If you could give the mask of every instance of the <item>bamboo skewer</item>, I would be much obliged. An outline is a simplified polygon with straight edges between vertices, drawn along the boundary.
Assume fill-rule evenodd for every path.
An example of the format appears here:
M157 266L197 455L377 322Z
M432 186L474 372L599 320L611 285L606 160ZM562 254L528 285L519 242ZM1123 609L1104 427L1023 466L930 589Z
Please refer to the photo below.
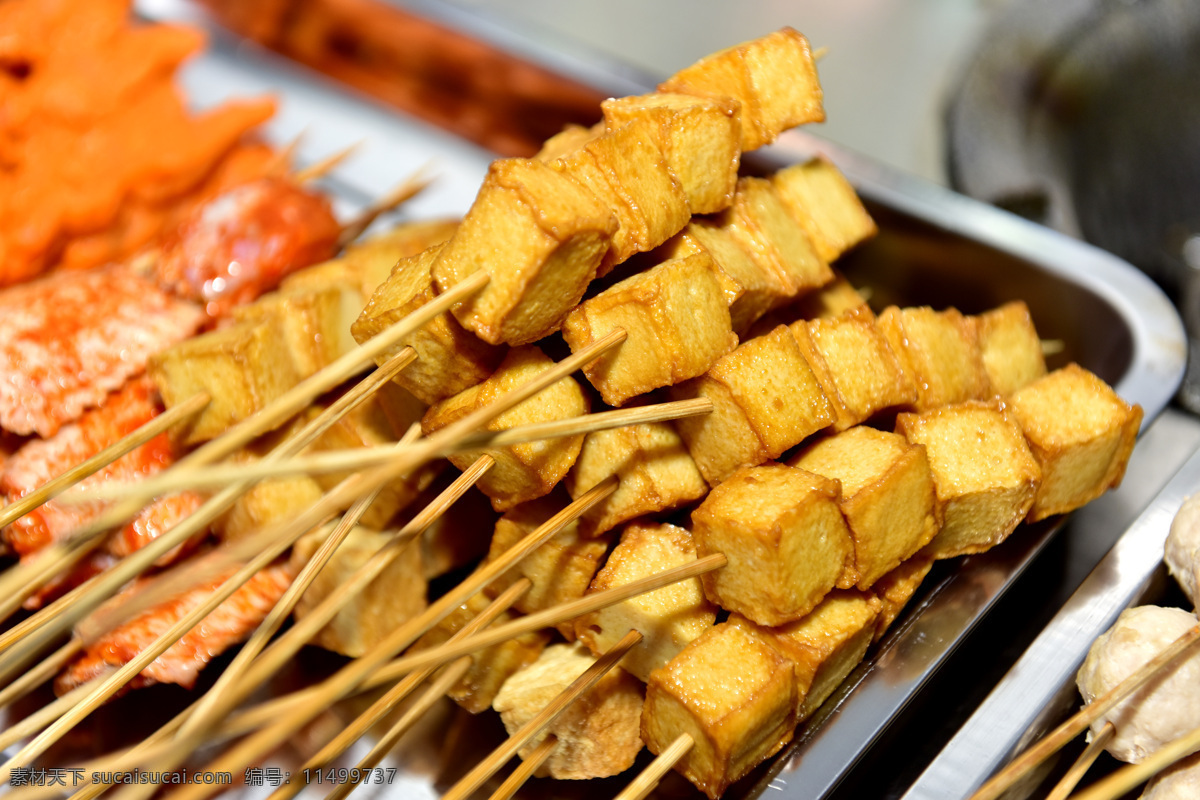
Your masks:
M690 751L694 744L692 737L686 733L682 733L664 750L624 789L613 800L642 800L657 787L662 778Z
M549 757L557 745L557 739L553 734L549 734L526 758L522 760L512 772L489 798L489 800L510 800Z
M33 615L12 626L9 630L0 635L0 654L19 642L26 636L40 627L45 622L55 617L71 606L86 593L98 576L93 576L87 580Z
M236 465L222 464L177 474L168 472L136 483L113 483L79 495L77 502L135 496L145 499L180 490L219 488L239 480L258 480L340 472L380 465L395 457L401 449L397 444L373 447L338 450L288 460ZM447 446L438 456L487 448L505 447L526 442L580 435L625 426L693 417L712 413L712 402L705 397L633 408L599 412L551 422L530 424L494 432L477 432Z
M1071 800L1115 800L1170 766L1200 749L1200 728L1196 728L1183 736L1165 745L1138 764L1130 764L1073 796Z
M420 193L428 186L432 179L425 176L429 165L425 165L383 197L377 200L357 214L343 226L338 241L339 250L355 240L381 215L390 211Z
M1200 637L1200 626L1195 626L1187 631L1160 653L1111 689L1082 708L1057 728L1019 756L976 791L969 800L995 800L1029 772L1072 740L1102 715L1138 689L1195 644Z
M1068 771L1047 796L1045 800L1065 800L1069 795L1114 736L1116 731L1115 726L1110 722L1103 727L1098 735L1088 745Z
M406 676L361 714L315 755L306 761L302 769L319 769L342 754L374 725L393 709L435 671L432 667ZM472 657L464 656L446 669L426 690L421 699L411 707L404 714L356 765L359 770L372 769L392 749L401 737L425 712L454 686L471 665ZM469 636L491 624L533 585L526 577L511 586L474 619L453 635L450 640L457 641ZM302 786L277 788L269 800L284 800L300 792ZM346 783L346 794L353 790L353 784ZM336 791L329 797L342 796Z
M210 401L208 394L200 393L177 405L148 421L129 434L100 451L91 457L42 485L35 490L0 509L0 529L8 525L67 490L75 484L92 475L165 431L172 426L189 418L204 408Z
M348 158L362 146L362 142L356 142L326 157L315 163L296 171L291 178L296 182L301 184L313 181L325 176Z
M590 689L623 658L625 654L642 640L642 633L632 629L544 708L444 794L442 800L465 800L478 789L522 748L561 715L572 702Z
M0 691L0 708L3 708L54 677L58 670L79 652L82 648L82 642L76 638L72 638L56 652L39 662L37 666L26 673Z
M285 392L258 412L231 427L224 435L203 445L178 462L175 469L199 466L223 459L259 435L298 413L315 398L342 383L359 372L396 343L457 303L482 289L490 279L486 273L479 272L459 283L370 340ZM97 519L74 534L68 541L57 543L40 551L28 566L21 564L14 575L6 574L0 579L0 598L27 596L65 560L82 557L78 554L110 529L125 522L140 510L141 504L136 499L117 503ZM154 547L155 556L147 561L144 556L137 563L144 561L147 565L186 538L175 535L177 527L123 560L122 565Z

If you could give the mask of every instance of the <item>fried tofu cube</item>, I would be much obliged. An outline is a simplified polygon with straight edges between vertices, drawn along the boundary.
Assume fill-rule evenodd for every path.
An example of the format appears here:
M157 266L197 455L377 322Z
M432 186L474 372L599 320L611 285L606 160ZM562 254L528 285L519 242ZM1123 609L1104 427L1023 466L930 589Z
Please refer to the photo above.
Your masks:
M708 415L677 420L675 424L705 480L711 485L719 483L739 468L759 464L778 456L810 435L830 425L834 418L831 405L788 328L781 325L770 333L749 340L721 359L704 376L672 389L674 399L709 398L715 409Z
M596 536L630 519L676 508L701 498L707 493L708 487L679 435L670 423L645 423L589 433L585 438L580 455L565 482L571 497L577 498L612 474L618 477L619 485L611 495L584 513L580 521L586 536Z
M975 317L984 366L993 390L1002 396L1007 396L1046 374L1047 370L1039 337L1033 324L1029 310L1023 301L1014 301Z
M525 759L550 733L558 739L557 744L548 759L535 774L562 780L582 780L619 774L629 768L642 748L639 726L644 692L639 681L617 666L608 672L590 689L568 706L562 714L518 753ZM559 644L547 647L536 662L513 675L504 685L493 703L508 731L514 733L531 720L597 660L579 644Z
M462 328L451 313L443 313L380 354L376 360L381 365L406 346L413 346L418 358L396 376L396 382L426 404L432 404L484 381L494 370L504 353L503 348L487 344ZM436 293L430 269L442 246L436 245L422 253L400 260L388 277L374 292L351 327L354 338L363 344L431 301Z
M691 578L636 597L574 620L577 639L597 655L613 646L632 628L643 634L644 640L623 658L622 667L644 682L649 680L650 672L665 665L686 646L714 624L717 610L705 597L699 579ZM668 524L634 524L623 528L620 541L589 587L589 592L596 592L623 585L696 560L696 549L691 533L680 527Z
M619 406L629 398L700 375L736 345L736 337L731 330L728 311L711 259L700 255L665 262L624 280L581 304L567 316L562 335L574 353L620 327L627 332L627 340L585 366L584 373L608 405Z
M707 597L722 607L740 613L761 625L776 626L799 618L810 612L836 584L853 560L853 546L850 533L838 505L841 490L837 482L809 472L779 464L741 469L717 486L692 514L693 532L699 557L722 553L729 559L726 567L700 577Z
M533 631L470 654L471 665L463 676L446 694L470 714L478 714L490 708L504 683L516 673L534 663L550 641L550 634L545 631ZM477 593L432 628L413 645L412 650L417 651L442 645L484 611L491 602L483 594ZM499 615L493 625L503 624L516 618L508 611Z
M682 232L665 245L663 252L667 258L684 258L702 253L711 258L729 310L732 329L740 335L749 329L752 324L788 295L782 279L776 272L753 258L729 228L708 220L693 219Z
M791 459L787 464L841 482L840 508L847 522L854 545L853 565L841 582L843 588L866 589L929 543L940 528L939 507L930 465L923 446L910 444L902 435L860 426L815 443Z
M441 219L405 222L386 232L349 244L338 258L297 271L281 281L281 289L285 292L303 288L327 286L334 283L348 284L357 290L361 298L359 311L380 284L386 280L395 265L402 259L416 255L447 240L457 228L458 220Z
M224 541L231 541L247 537L273 525L293 518L322 498L326 490L313 478L304 474L290 477L257 482L238 498L230 509L217 520L214 526ZM258 459L247 451L230 458L231 463L251 463Z
M423 573L430 580L474 563L486 555L492 539L492 531L498 518L488 498L472 487L426 528L421 537ZM449 484L449 475L443 479L436 480L409 509L410 513L428 506Z
M925 446L933 474L943 518L942 528L925 551L939 559L984 551L1006 539L1031 508L1042 479L1042 473L1014 417L998 402L970 401L917 414L907 413L897 416L896 430L913 443Z
M534 158L549 163L578 150L606 132L606 126L603 121L590 127L586 127L571 123L564 126L563 130L546 140Z
M1121 483L1144 414L1140 406L1127 404L1101 379L1076 364L1070 364L1027 385L1010 396L1008 403L1041 469L1042 479L1029 514L1031 522L1076 509Z
M906 308L889 307L878 316L877 323L917 392L916 411L923 411L970 400L986 400L993 395L984 365L974 322L954 309L938 312L928 307Z
M314 644L350 657L362 656L400 625L419 614L426 608L427 585L423 575L419 542L414 541L405 546L394 560L360 593L351 599L312 639ZM356 526L336 550L298 602L294 613L298 620L312 612L323 599L332 593L391 539L391 534ZM292 550L292 563L298 570L310 560L333 528L327 527L300 538Z
M718 52L677 73L658 87L660 92L674 92L707 97L732 98L741 103L741 150L750 151L774 141L780 132L801 124L824 121L823 98L811 49L806 38L791 28L786 27L764 37Z
M771 177L772 184L794 219L802 226L822 259L830 263L853 247L875 235L877 227L850 184L835 166L823 158L816 159L780 170Z
M452 454L448 459L459 469L465 470L485 453L497 461L476 485L492 499L493 507L498 511L505 511L519 504L548 494L573 466L582 446L583 435L579 435ZM421 421L426 436L520 388L555 365L538 347L526 346L510 350L493 375L483 382L432 406ZM539 393L496 417L484 427L488 431L499 431L523 425L565 419L588 414L589 403L578 383L568 375Z
M298 375L306 379L354 348L356 344L349 328L362 309L362 301L357 290L344 282L326 286L311 286L266 294L252 303L232 309L231 318L239 322L273 321L282 334Z
M906 560L898 567L880 578L871 588L872 593L881 600L881 610L875 626L874 641L881 639L887 630L898 617L903 609L912 598L932 567L935 559L927 553L921 553Z
M651 250L669 239L687 224L690 214L686 195L667 165L656 123L650 119L637 119L592 140L576 152L565 155L553 165L591 191L616 214L618 229L613 233L610 247L596 274L602 276L634 254Z
M566 474L574 463L582 444L582 435L453 454L447 458L460 469L466 469L485 453L497 462L476 484L491 500L496 511L505 511L519 504L548 494ZM553 362L534 345L511 349L493 375L483 382L429 408L421 422L424 433L428 435L520 388L553 366ZM485 426L485 430L498 431L520 426L581 416L589 411L589 403L578 383L568 376L495 418Z
M868 299L865 294L854 287L845 276L836 270L833 270L834 277L832 281L814 291L804 295L794 305L799 318L810 320L838 317L848 312L853 312L861 319L873 319L875 315L868 305Z
M273 322L263 322L237 324L185 340L151 357L147 369L168 408L203 392L210 396L210 402L201 412L175 429L174 434L184 445L198 444L224 433L228 428L253 414L297 384L301 379L287 350L286 340Z
M809 614L797 621L773 628L761 627L739 615L730 616L729 624L749 626L794 664L797 689L797 722L804 721L823 704L863 658L872 641L882 602L870 592L834 590Z
M712 800L717 799L729 786L790 742L794 730L797 692L793 665L781 653L747 627L723 623L708 629L663 667L651 673L642 714L642 735L651 751L659 754L683 733L690 735L694 744L675 767Z
M515 602L514 607L525 613L532 613L583 597L608 549L608 540L601 538L586 538L581 535L579 520L571 522L520 562L490 584L485 591L494 598L522 578L528 578L534 585ZM487 560L493 562L564 508L568 502L560 491L549 496L519 505L506 513L496 522ZM567 621L557 626L567 639L574 639L573 622Z
M916 389L902 368L895 354L869 312L850 311L839 317L794 322L790 327L800 349L809 364L833 410L835 431L844 431L862 422L884 409L910 405L917 400Z
M377 395L355 407L335 422L313 443L312 448L317 451L380 447L396 443L399 439ZM360 519L362 525L378 530L386 527L399 512L413 503L435 476L439 465L433 463L422 467L385 485ZM325 491L330 491L353 472L353 471L318 474L313 477Z
M727 207L732 200L740 161L741 122L738 104L727 99L702 98L684 94L655 93L647 95L611 98L602 103L605 123L610 131L636 121L646 119L652 121L668 167L680 183L692 214L716 213Z
M441 293L480 271L490 274L489 285L454 307L453 314L463 326L490 344L518 345L535 341L557 330L568 311L578 304L607 251L618 224L613 212L594 194L568 176L539 161L526 159L505 159L494 161L470 210L455 233L438 254L431 271Z
M782 282L786 299L824 285L833 279L833 274L827 263L819 257L803 228L792 218L768 180L754 177L739 178L732 206L722 214L720 219L757 261L777 274Z

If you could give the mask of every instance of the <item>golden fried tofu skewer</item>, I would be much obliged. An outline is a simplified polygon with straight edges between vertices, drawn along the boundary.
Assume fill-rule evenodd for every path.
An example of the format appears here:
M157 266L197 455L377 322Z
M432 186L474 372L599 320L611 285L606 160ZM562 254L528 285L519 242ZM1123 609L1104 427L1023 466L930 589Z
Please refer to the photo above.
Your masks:
M1143 686L1195 645L1200 638L1200 626L1192 628L1177 639L1168 647L1109 691L1082 708L1050 733L1011 762L971 796L968 800L995 800L1022 778L1082 732L1093 722L1121 701Z
M684 733L678 737L644 769L628 786L615 796L614 800L642 800L657 787L660 781L693 746L694 742L690 734Z
M260 434L299 412L316 397L343 382L373 362L377 356L461 299L479 290L489 279L484 276L459 285L423 306L365 344L350 352L286 392L258 412L233 426L226 434L205 444L178 462L175 469L196 467L222 459ZM0 579L0 598L17 598L17 605L56 571L77 561L98 543L108 529L124 522L141 508L141 501L129 500L119 502L68 540L43 550L27 565L20 565ZM100 577L93 589L97 598L107 597L131 578L145 570L171 548L185 541L198 529L193 527L198 511L182 523L129 556ZM55 628L55 633L29 644L35 651L46 644L46 640L80 619L84 613L69 611L63 614L66 623ZM0 666L0 682L9 676L6 666ZM460 294L456 290L465 285L467 289ZM403 348L397 357L411 349Z
M239 480L255 480L338 472L375 466L394 458L404 444L330 451L288 460L234 465L223 464L178 474L171 472L136 483L113 483L65 501L89 502L93 500L139 496L146 499L183 489L208 489L222 487ZM494 432L483 431L472 434L448 445L445 453L470 451L490 447L503 447L526 442L580 435L619 427L701 416L712 412L712 400L702 397L632 408L606 411L560 420L525 425Z
M407 675L361 714L315 755L306 761L302 769L319 769L345 752L374 725L390 712L435 671L436 667L429 667ZM356 765L360 770L372 768L392 749L403 734L464 675L471 664L471 657L465 656L446 668L421 696ZM492 605L451 637L451 641L459 641L481 630L490 624L532 586L532 581L523 577L502 593ZM271 794L270 800L281 800L292 797L304 788L301 784L282 786ZM348 782L330 794L330 798L344 796L353 790L355 784ZM495 607L495 613L487 613Z
M1078 783L1115 735L1117 728L1109 721L1101 730L1099 735L1092 740L1063 777L1046 797L1046 800L1066 800Z
M60 494L178 423L187 419L205 407L211 399L201 392L144 424L126 436L26 495L14 501L0 510L0 528L7 526Z
M642 634L632 628L624 637L608 650L590 667L550 702L547 706L474 768L448 791L443 796L443 800L465 800L493 775L525 745L556 719L570 704L593 686L623 658L625 654L642 640Z

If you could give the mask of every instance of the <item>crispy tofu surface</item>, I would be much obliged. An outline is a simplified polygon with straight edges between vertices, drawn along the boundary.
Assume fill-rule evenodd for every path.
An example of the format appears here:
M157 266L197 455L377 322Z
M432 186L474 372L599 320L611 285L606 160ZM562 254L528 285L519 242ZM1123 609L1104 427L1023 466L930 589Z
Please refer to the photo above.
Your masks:
M711 259L701 254L665 262L622 281L581 304L567 316L562 335L575 353L619 327L626 330L627 340L584 367L584 373L608 405L619 406L632 397L700 375L738 342L731 330L728 311Z
M648 682L641 726L643 737L652 753L663 752L680 734L688 733L695 744L676 766L695 785L715 800L735 781L790 742L794 730L797 691L793 664L771 645L747 627L724 623L708 629L663 667L652 672Z
M270 293L249 304L231 310L231 318L240 322L272 321L285 338L285 346L300 377L307 378L354 348L357 344L350 333L350 326L362 308L362 301L356 288L343 282L322 286L311 286Z
M456 318L466 328L488 343L517 345L533 342L557 330L568 311L578 304L608 250L617 225L615 215L597 196L574 180L543 162L527 159L504 159L493 162L470 210L455 233L440 252L431 269L439 291L445 291L481 270L492 276L487 286L452 309Z
M682 258L703 253L712 259L728 307L733 330L740 335L777 303L788 296L783 280L774 270L754 259L728 226L721 225L711 220L693 219L685 229L663 248L669 258Z
M808 162L791 166L776 172L770 179L779 196L795 220L802 226L814 245L820 258L827 262L833 262L845 252L876 234L877 227L850 184L836 167L824 158L817 158Z
M168 408L203 392L210 396L210 402L200 413L174 429L174 434L183 444L192 445L212 439L262 408L298 383L300 379L288 350L286 339L275 322L264 321L237 324L188 339L152 356L148 365L148 371Z
M741 150L749 151L770 143L783 131L800 124L824 121L823 98L811 49L806 38L791 28L784 28L766 36L716 53L677 73L658 87L659 92L691 94L704 97L731 98L739 102L741 110Z
M924 446L911 444L901 435L860 426L815 443L789 461L790 465L839 481L842 488L840 507L846 519L854 544L854 563L842 585L866 589L929 543L938 531L941 523L934 479Z
M889 307L880 314L877 323L917 392L916 410L923 411L970 400L986 400L992 396L974 322L953 308L939 312L928 307L904 308Z
M675 388L671 395L678 400L705 396L714 403L714 411L709 415L677 420L676 425L701 473L711 486L720 483L740 467L752 466L774 458L833 421L832 407L788 328L781 325L771 332L747 341L718 361L705 375Z
M1021 388L1009 398L1009 405L1041 469L1042 480L1028 515L1031 521L1076 509L1120 484L1144 414L1140 406L1127 404L1101 379L1073 363Z
M619 477L618 487L611 495L584 513L580 521L586 536L594 536L609 530L620 523L645 515L671 510L700 499L707 493L708 487L674 427L668 422L642 424L589 433L585 438L579 457L565 481L568 490L575 499L611 475Z
M1040 340L1026 305L1023 301L1015 301L975 317L982 357L989 380L996 393L1006 396L1045 375L1047 371Z
M644 689L639 681L617 666L604 675L590 690L577 699L541 734L519 752L525 758L550 733L559 740L548 759L536 774L569 780L580 780L619 774L630 767L643 746L639 728ZM536 662L510 677L496 697L493 705L500 714L507 730L512 733L528 722L595 662L596 658L580 645L559 644L547 647Z
M859 424L885 409L910 405L917 400L917 391L870 313L853 310L837 317L795 322L789 327L830 404L834 414L833 430L842 431Z
M646 95L607 99L602 105L606 125L610 131L636 121L647 120L652 123L667 165L683 190L692 214L716 213L727 207L732 200L740 160L741 126L738 104L728 99L703 98L684 94L655 93Z
M476 485L490 497L496 510L505 511L519 504L548 494L573 465L581 449L583 435L530 442L505 447L458 453L448 457L459 469L466 469L484 452L497 462ZM553 362L535 346L525 346L511 349L493 375L483 382L432 406L422 420L422 428L427 435L519 388L553 366ZM486 426L487 430L497 431L523 425L569 418L588 413L589 404L577 382L568 376L494 419Z
M545 631L536 631L513 638L471 654L471 665L463 676L446 694L469 713L478 714L490 708L501 688L512 675L535 662L549 642L550 634ZM413 652L442 645L485 610L489 604L488 597L477 593L422 636L413 646ZM513 614L504 611L493 624L502 624L515 618Z
M350 657L359 657L383 640L393 629L425 610L427 585L423 575L419 542L413 541L404 547L396 558L360 593L343 606L334 618L314 636L312 643ZM295 617L302 618L333 592L390 540L392 535L356 526L317 575L295 607ZM292 564L299 570L318 549L331 529L327 527L302 537L292 549Z
M838 505L841 490L837 482L809 472L778 464L740 469L713 490L692 515L693 532L699 557L721 552L729 559L726 567L701 577L706 596L723 608L740 613L758 623L772 627L804 617L835 586L854 555L851 536Z
M643 634L644 640L623 658L622 667L641 680L648 681L651 671L663 666L715 622L716 608L705 598L699 579L693 578L641 595L579 618L574 622L577 639L598 655L613 646L632 628ZM620 541L589 587L591 593L623 585L696 560L696 548L690 532L673 524L633 524L623 528Z
M514 607L525 613L531 613L582 597L604 559L609 544L607 539L581 537L579 520L571 522L528 556L489 585L485 591L494 598L522 577L528 578L534 585L515 602ZM488 554L488 561L498 558L564 508L568 499L559 491L546 497L516 506L497 520ZM557 626L567 639L574 638L573 622L567 621Z
M494 370L503 356L505 349L485 343L461 327L449 312L440 315L380 354L376 362L382 364L406 346L414 347L418 359L399 373L394 380L423 402L432 404L484 381ZM432 300L436 294L431 268L443 245L436 245L425 251L400 260L384 282L377 288L351 327L352 334L359 343L365 343Z
M837 270L833 270L833 280L814 291L804 295L795 303L795 310L800 318L810 320L840 317L847 312L853 312L861 319L873 319L875 315L869 306L867 296L854 287L845 276Z
M916 414L900 414L897 419L897 431L913 443L925 446L943 512L943 526L926 551L938 558L981 552L1003 541L1027 514L1032 505L1043 476L1014 417L998 402L971 401Z

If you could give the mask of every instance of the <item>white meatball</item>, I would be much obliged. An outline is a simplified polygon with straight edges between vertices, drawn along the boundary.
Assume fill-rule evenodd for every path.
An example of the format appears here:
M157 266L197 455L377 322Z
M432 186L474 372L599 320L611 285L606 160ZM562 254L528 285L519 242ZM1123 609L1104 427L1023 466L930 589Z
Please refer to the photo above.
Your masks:
M1200 797L1200 755L1194 755L1180 762L1156 776L1147 786L1139 800L1195 800Z
M1099 718L1092 726L1092 735L1097 733L1110 720L1116 728L1116 734L1106 749L1121 761L1138 763L1167 743L1200 726L1200 656L1193 653ZM1094 642L1077 677L1077 684L1085 700L1089 702L1113 688L1198 623L1196 616L1180 609L1145 606L1125 610L1113 627Z
M1200 567L1200 493L1186 499L1172 522L1170 532L1165 543L1164 559L1170 572L1179 583L1185 593L1195 607L1199 605L1197 568Z

